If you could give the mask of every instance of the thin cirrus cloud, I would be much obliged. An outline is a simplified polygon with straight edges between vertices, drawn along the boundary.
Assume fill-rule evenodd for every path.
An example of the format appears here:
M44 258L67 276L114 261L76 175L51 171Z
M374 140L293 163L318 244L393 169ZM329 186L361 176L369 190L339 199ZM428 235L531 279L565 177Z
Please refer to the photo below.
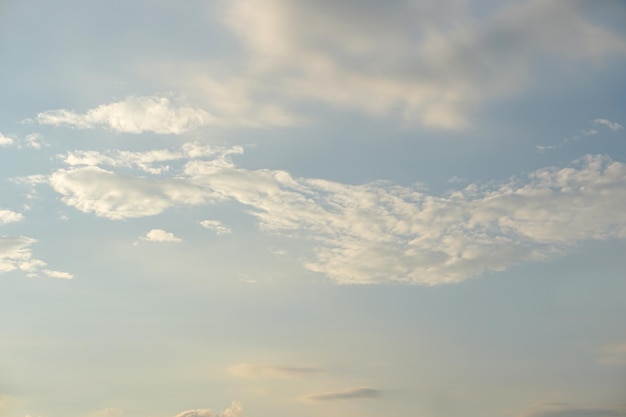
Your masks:
M383 393L379 390L368 387L360 387L343 390L326 392L325 393L313 394L308 395L301 398L302 400L316 402L321 402L342 401L349 400L370 399L380 397Z
M463 128L470 123L473 109L485 101L516 93L534 82L542 83L541 74L533 71L535 64L547 58L553 63L567 68L574 62L602 62L607 58L626 55L626 43L620 34L588 18L581 2L551 2L493 3L499 5L487 11L484 19L476 19L465 2L426 3L404 2L385 3L348 1L344 2L270 0L261 4L252 0L236 0L228 3L224 19L227 25L242 42L249 66L236 78L246 80L251 87L239 89L240 102L257 93L260 86L266 86L266 96L284 99L311 100L379 115L400 111L406 119L429 127L453 129ZM213 95L216 85L230 83L205 74L208 95Z
M517 416L520 417L622 417L626 415L626 409L612 406L584 406L565 403L547 402L534 405L528 408Z
M170 100L164 97L149 96L147 97L129 97L121 101L108 104L101 105L82 114L66 109L51 110L37 114L35 121L41 125L64 126L83 129L102 127L116 132L137 134L145 132L153 132L159 134L173 134L177 135L213 122L213 117L204 110L182 106L173 106Z
M626 366L626 343L621 343L608 346L602 349L602 354L599 358L600 362L606 365L617 366Z
M566 252L578 242L591 239L600 240L626 237L626 164L599 155L589 155L564 168L550 167L494 185L471 184L440 196L430 195L418 189L381 182L353 185L312 178L294 178L287 172L275 170L250 170L238 167L228 155L221 154L214 158L191 159L171 177L143 178L106 170L96 166L82 166L54 172L48 179L52 188L62 195L62 201L78 210L114 220L158 214L169 208L235 201L250 208L246 211L256 217L262 231L309 242L312 253L304 267L321 273L340 284L361 284L391 282L431 285L459 282L487 271L501 271L523 262L546 260Z
M292 366L267 365L241 364L237 364L228 368L229 373L237 377L250 378L298 378L317 375L323 373L323 369L314 367Z
M161 229L152 229L143 236L140 237L141 240L149 242L166 243L178 243L183 241L181 238L177 237L172 233Z
M175 416L178 417L238 417L242 415L243 409L240 403L236 401L233 401L230 407L222 412L216 412L210 409L198 409L188 410L180 413Z

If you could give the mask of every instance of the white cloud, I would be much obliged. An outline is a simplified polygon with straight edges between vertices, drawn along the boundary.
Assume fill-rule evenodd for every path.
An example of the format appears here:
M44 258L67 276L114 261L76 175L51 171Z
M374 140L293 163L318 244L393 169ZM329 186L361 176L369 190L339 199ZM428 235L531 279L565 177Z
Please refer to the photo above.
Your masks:
M268 365L237 364L228 368L228 371L235 376L247 378L261 378L265 377L274 378L296 378L317 375L324 372L322 369L314 367L292 366Z
M595 119L593 123L595 125L603 125L607 127L611 130L614 131L619 131L617 130L623 129L623 127L620 123L610 121L606 119Z
M161 229L152 229L139 239L150 242L157 242L164 243L162 242L175 243L182 242L182 239L178 238L174 234L165 231Z
M0 133L0 147L4 147L12 145L14 143L14 139L13 139L10 137L3 135L5 134Z
M231 233L231 229L224 225L224 224L217 220L204 220L199 223L205 228L214 231L218 236Z
M181 134L212 122L213 118L210 114L203 110L182 106L174 107L168 98L153 96L145 97L128 97L122 101L101 105L82 114L65 109L47 111L38 114L36 120L39 124L58 126L68 126L83 129L99 127L107 128L116 132L133 133L153 132L160 134Z
M302 397L303 400L319 402L351 400L366 399L370 399L378 397L382 394L379 390L367 387L362 387L358 388L353 388L345 390L333 391L317 394L313 394Z
M241 404L235 401L233 401L230 407L222 412L215 412L209 409L198 409L185 411L180 413L175 416L178 417L240 417L243 410Z
M519 417L622 417L626 416L626 409L607 406L602 407L582 406L565 403L549 403L547 402L534 405L529 407L520 414Z
M65 279L70 280L74 278L75 277L71 274L67 272L44 269L42 272L49 277L61 279Z
M391 3L347 1L343 2L294 0L271 0L260 3L253 0L236 0L229 3L226 22L247 47L246 69L236 78L240 92L238 102L264 97L270 102L288 99L310 99L375 114L402 113L407 120L433 127L460 128L468 125L473 109L484 101L518 92L541 75L534 71L536 62L546 59L566 67L573 62L600 61L607 57L626 54L626 42L622 37L588 18L580 2L544 2L535 0L511 3L497 3L499 7L480 19L473 16L467 2L397 2ZM221 88L231 92L230 80L220 82L210 77L205 77L210 86L205 93L210 95ZM244 107L235 102L235 108Z
M77 150L58 156L69 166L103 166L114 167L137 168L147 173L154 174L160 174L170 171L171 167L168 163L189 159L206 158L204 157L225 158L230 155L243 153L243 148L239 146L229 147L223 147L207 145L196 142L182 144L178 149L159 149L142 152L122 151L112 151L104 152Z
M182 179L173 178L159 181L148 178L140 178L119 174L96 167L88 166L67 170L58 170L50 176L49 182L53 189L62 195L65 203L81 211L116 220L127 218L155 215L172 206L186 206L207 203L208 193L200 188Z
M565 137L558 143L554 145L536 145L535 148L541 153L542 153L548 150L559 149L573 142L583 139L587 137L598 135L600 133L596 128L590 127L592 128L583 129L579 130L578 133L570 137ZM603 125L609 127L612 131L616 131L623 128L619 123L613 122L606 119L595 119L591 124L592 126Z
M14 222L18 222L22 220L24 216L20 213L14 212L10 210L2 209L0 209L0 225L9 223Z
M46 262L33 257L32 249L29 247L37 241L31 238L22 236L14 237L0 236L0 273L20 270L30 277L37 277L41 273L54 278L71 279L71 274L64 272L41 269L46 266Z
M545 260L567 251L570 247L585 239L626 238L626 164L598 156L588 156L565 168L547 168L533 172L526 178L512 179L497 186L474 184L442 196L425 194L421 187L403 187L381 182L358 185L349 185L323 180L292 177L284 171L266 170L248 170L239 168L224 154L210 160L190 159L179 173L170 178L141 178L119 174L92 166L58 171L51 176L50 185L63 196L65 203L82 211L113 219L155 215L171 207L235 201L248 207L248 212L258 219L261 230L308 241L314 254L305 265L308 269L322 273L338 283L355 284L394 282L430 285L459 282L487 271L501 271L522 262Z
M33 133L26 136L23 141L25 147L37 150L39 150L44 146L50 146L42 140L42 135L38 133Z

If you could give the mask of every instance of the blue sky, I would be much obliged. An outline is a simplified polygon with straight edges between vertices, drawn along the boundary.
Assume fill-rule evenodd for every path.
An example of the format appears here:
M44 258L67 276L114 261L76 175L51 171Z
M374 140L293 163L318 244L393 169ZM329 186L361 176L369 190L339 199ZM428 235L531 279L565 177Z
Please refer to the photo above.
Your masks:
M626 280L626 211L626 82L622 74L626 59L625 5L619 1L327 1L281 0L48 2L32 1L0 3L0 103L0 417L366 417L383 415L421 417L626 417Z

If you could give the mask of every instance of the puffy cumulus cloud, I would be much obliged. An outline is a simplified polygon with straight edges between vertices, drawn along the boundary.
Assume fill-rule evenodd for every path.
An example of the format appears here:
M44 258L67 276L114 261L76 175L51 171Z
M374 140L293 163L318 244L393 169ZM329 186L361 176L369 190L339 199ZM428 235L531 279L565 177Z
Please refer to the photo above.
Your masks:
M430 285L458 282L487 270L500 271L520 262L546 259L578 241L589 239L626 238L626 215L621 208L626 202L626 165L600 156L590 156L569 167L561 169L549 168L537 171L524 179L514 179L491 189L474 184L445 196L428 195L413 188L381 183L349 185L318 179L292 178L287 172L266 170L251 171L234 167L217 167L206 161L193 161L187 164L185 172L194 183L201 183L223 199L236 201L250 207L250 213L258 218L262 230L311 240L314 244L315 258L306 265L311 270L321 272L340 283L373 283L390 281Z
M483 101L517 92L541 75L535 64L546 59L564 67L574 62L601 61L608 57L626 54L626 40L589 16L582 1L550 2L534 0L498 3L483 16L477 17L471 1L433 2L400 1L391 3L372 1L343 1L269 0L261 3L253 0L229 1L225 20L246 46L249 57L246 68L237 78L239 100L232 105L237 108L252 95L263 96L258 92L264 85L266 97L279 96L283 99L310 99L376 114L402 113L408 120L438 128L460 128L467 125L473 109ZM207 94L214 95L220 88L231 91L230 82L207 78Z
M606 407L591 407L579 406L566 403L541 403L528 408L518 415L520 417L626 417L626 408Z
M158 242L177 243L182 242L182 239L176 237L173 233L167 232L161 229L152 229L143 236L140 237L140 239L145 241L152 242Z
M12 237L0 236L0 273L20 270L30 277L37 277L42 273L50 277L55 278L70 279L74 277L70 274L65 272L43 269L47 265L44 261L34 258L30 246L37 240L27 237L20 236L18 237Z
M204 221L200 221L200 225L209 230L211 230L215 232L218 236L231 233L231 229L226 226L221 222L217 220L202 220Z
M10 210L2 209L0 209L0 225L13 222L18 222L22 220L24 216L20 213L14 212Z
M101 105L82 114L66 109L52 110L40 113L36 117L36 121L41 124L56 126L68 126L83 129L101 127L118 132L139 134L145 132L152 132L160 134L181 134L212 122L214 118L204 110L181 106L174 106L168 98L155 96L135 97L130 96L122 101Z
M198 409L185 411L180 413L175 416L178 417L241 417L243 409L240 403L233 401L230 407L222 412L216 412L209 409Z
M14 139L1 133L0 134L0 147L4 147L9 146L14 144Z
M234 376L248 378L261 378L265 377L274 378L297 378L317 375L324 372L322 369L314 367L292 366L268 365L238 364L228 367L228 371Z
M153 179L136 177L116 173L93 166L89 166L57 171L50 176L49 183L55 191L63 195L62 199L66 204L84 212L93 213L99 216L117 220L121 219L154 215L158 214L170 207L180 205L198 205L206 202L208 197L207 192L184 180L175 178L157 181Z
M370 399L378 397L382 395L382 392L376 389L368 387L362 387L358 388L353 388L345 390L333 391L317 394L313 394L302 397L302 400L319 402L326 401L338 401L349 400Z
M320 179L296 178L283 171L262 169L250 170L237 167L227 155L220 154L212 159L191 159L171 178L144 178L119 174L92 165L54 172L49 181L65 203L82 211L113 219L155 215L173 206L187 206L234 201L247 207L249 213L256 217L262 231L308 241L313 249L305 268L319 272L341 284L359 284L393 282L432 285L459 282L487 271L500 271L521 262L544 260L565 252L577 242L590 239L626 238L626 164L600 156L588 156L564 168L547 168L536 171L524 178L515 178L494 186L476 184L439 196L426 194L417 187L407 187L381 182L358 185L349 185Z

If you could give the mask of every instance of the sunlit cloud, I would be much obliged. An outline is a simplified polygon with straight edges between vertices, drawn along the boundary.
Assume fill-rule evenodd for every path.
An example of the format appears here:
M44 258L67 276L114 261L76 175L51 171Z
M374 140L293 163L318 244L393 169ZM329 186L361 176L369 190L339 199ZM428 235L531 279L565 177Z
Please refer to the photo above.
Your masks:
M43 268L48 264L43 261L34 257L31 247L37 240L25 236L14 237L0 236L0 273L20 270L30 277L36 277L43 273L45 275L53 278L70 279L74 277L67 272L55 271Z
M9 210L4 209L0 209L0 225L14 222L18 222L24 219L23 214Z
M100 127L123 133L131 133L136 134L146 132L152 132L160 134L181 134L193 129L212 123L213 117L204 110L181 106L173 106L168 98L155 96L141 97L135 97L131 96L121 101L101 105L82 114L67 109L53 110L39 113L36 118L37 123L45 125L60 126L65 126L82 129L87 129Z
M1 133L0 134L0 147L6 147L11 145L14 143L14 139Z
M564 253L577 242L590 239L626 238L626 215L622 209L626 201L626 164L601 156L589 155L564 168L550 167L494 185L471 184L439 196L426 194L421 187L408 187L379 182L360 185L351 185L311 178L295 178L283 171L242 169L236 166L228 154L220 154L214 158L188 159L179 172L172 172L169 177L138 177L90 166L57 171L50 176L50 185L63 196L62 201L78 210L114 220L154 215L171 208L235 201L247 207L249 213L258 219L260 230L310 242L314 256L304 265L310 270L322 273L338 283L355 284L394 282L430 285L459 282L487 271L501 271L523 262L546 260Z
M178 417L241 417L243 409L240 403L233 401L230 407L222 412L216 412L209 409L197 409L185 411L180 413L175 416Z
M209 230L211 230L215 232L218 236L228 234L232 233L231 229L226 226L221 222L217 220L204 220L200 222L201 226Z
M68 205L81 211L116 220L120 219L156 215L171 207L179 205L186 206L202 204L208 201L210 195L206 191L184 180L173 178L162 180L136 177L120 174L97 167L88 166L67 170L59 170L50 176L49 182L53 189L63 196L62 200Z
M167 232L161 229L152 229L143 236L140 237L141 240L149 242L172 243L177 243L182 242L182 239L175 236L173 233Z
M340 401L349 400L370 399L380 397L383 393L379 390L368 387L360 387L358 388L354 388L336 391L332 391L316 394L311 394L301 398L303 400L307 401L320 402Z

